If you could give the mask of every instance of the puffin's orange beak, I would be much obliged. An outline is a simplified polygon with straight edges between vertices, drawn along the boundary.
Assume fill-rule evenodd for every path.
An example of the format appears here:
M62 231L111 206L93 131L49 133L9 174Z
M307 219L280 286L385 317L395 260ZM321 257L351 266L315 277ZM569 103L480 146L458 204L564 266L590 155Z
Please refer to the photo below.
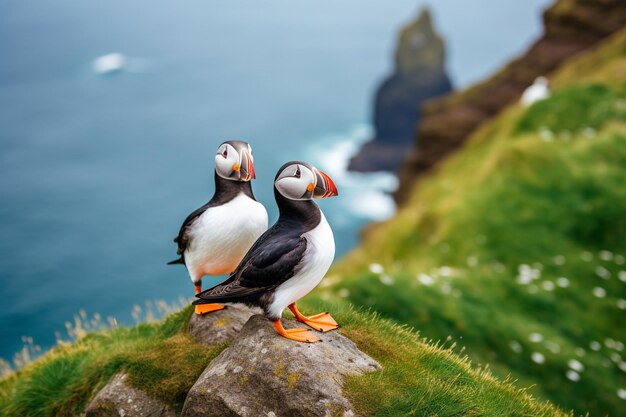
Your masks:
M244 150L242 154L240 169L240 179L243 181L249 181L256 178L255 172L252 155L248 150Z
M336 186L332 179L325 173L317 169L314 169L316 175L317 183L313 191L313 198L326 198L338 195L338 191Z

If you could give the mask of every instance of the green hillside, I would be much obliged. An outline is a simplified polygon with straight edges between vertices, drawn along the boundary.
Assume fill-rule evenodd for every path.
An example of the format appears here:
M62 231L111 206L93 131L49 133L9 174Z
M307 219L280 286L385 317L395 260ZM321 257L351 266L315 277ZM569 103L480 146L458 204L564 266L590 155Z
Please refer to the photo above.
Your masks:
M409 202L391 221L368 229L363 244L336 266L318 293L319 298L369 306L388 318L414 327L433 340L444 340L449 336L463 346L471 359L490 366L498 376L511 375L522 386L533 385L532 392L578 414L589 411L594 415L621 415L626 407L626 229L626 29L602 44L596 50L573 58L550 78L555 89L551 97L526 109L516 104L480 128L464 148L417 185Z
M168 317L164 322L92 333L71 344L58 347L24 369L0 382L0 416L79 416L92 396L119 370L125 370L130 376L130 383L180 410L187 392L206 366L227 345L207 348L195 343L185 332L192 309L188 308ZM524 391L506 382L499 381L486 370L472 367L468 360L454 353L451 346L445 347L426 342L414 332L366 312L359 312L347 307L329 307L343 326L340 332L353 340L359 348L380 362L385 369L362 377L351 377L346 384L346 391L359 415L393 416L402 415L429 416L472 416L477 415L500 416L565 416L562 412L550 405L534 400ZM323 304L316 308L330 306Z

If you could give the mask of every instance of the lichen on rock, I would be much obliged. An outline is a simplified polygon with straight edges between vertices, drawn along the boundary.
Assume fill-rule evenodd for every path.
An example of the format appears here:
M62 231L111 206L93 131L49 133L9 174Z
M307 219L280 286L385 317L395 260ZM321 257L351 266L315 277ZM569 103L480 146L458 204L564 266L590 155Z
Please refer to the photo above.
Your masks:
M124 373L118 373L111 380L93 399L86 408L85 413L87 417L175 417L179 414L159 400L150 397L144 392L132 387L125 382L127 375Z
M238 305L227 305L225 309L203 315L192 314L188 326L188 332L197 342L207 346L215 345L227 342L233 339L252 315L259 314L260 310L237 304Z
M358 349L354 343L337 332L319 334L321 342L313 344L300 343L280 337L268 320L261 316L253 316L241 330L230 346L211 362L189 392L182 412L183 416L291 416L353 415L350 403L342 394L343 376L358 375L380 369L380 365ZM285 327L290 328L303 326L291 321L285 321Z

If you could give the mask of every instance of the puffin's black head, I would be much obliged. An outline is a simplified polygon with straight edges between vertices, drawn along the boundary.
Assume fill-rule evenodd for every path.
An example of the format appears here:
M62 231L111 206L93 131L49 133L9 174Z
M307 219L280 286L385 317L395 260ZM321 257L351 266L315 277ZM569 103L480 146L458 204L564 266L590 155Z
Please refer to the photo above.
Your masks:
M274 185L276 189L283 196L292 200L309 200L312 198L325 198L338 195L337 188L331 178L325 173L305 162L297 161L292 161L283 165L279 170L275 178Z
M251 147L247 142L234 140L230 140L223 143L218 147L215 158L215 170L218 175L223 178L229 180L246 182L255 178L255 172L253 163L253 159Z

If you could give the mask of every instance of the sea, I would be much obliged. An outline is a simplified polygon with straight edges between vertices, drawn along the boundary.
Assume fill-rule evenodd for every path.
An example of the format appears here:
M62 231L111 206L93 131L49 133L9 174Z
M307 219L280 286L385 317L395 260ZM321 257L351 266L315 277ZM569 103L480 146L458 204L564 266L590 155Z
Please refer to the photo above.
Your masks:
M319 201L335 233L338 259L357 244L360 230L369 222L385 220L396 210L389 194L397 184L392 173L358 174L346 172L347 161L373 133L370 120L373 97L378 83L391 72L395 40L400 27L412 19L427 2L421 0L259 1L244 0L214 1L111 0L104 2L77 0L2 0L0 8L0 357L9 363L26 342L47 349L68 335L66 326L75 316L115 318L117 325L133 324L133 311L155 299L170 303L192 296L193 288L184 267L165 265L177 256L173 238L186 215L209 200L213 192L213 156L218 144L229 138L251 142L258 179L252 184L258 200L266 206L272 223L277 217L271 182L278 167L288 160L307 160L330 174L338 185L340 197ZM430 3L437 27L448 43L448 69L457 88L464 88L510 60L541 33L540 13L550 1L444 0ZM111 54L119 68L104 68L97 58ZM208 278L205 287L223 278Z

